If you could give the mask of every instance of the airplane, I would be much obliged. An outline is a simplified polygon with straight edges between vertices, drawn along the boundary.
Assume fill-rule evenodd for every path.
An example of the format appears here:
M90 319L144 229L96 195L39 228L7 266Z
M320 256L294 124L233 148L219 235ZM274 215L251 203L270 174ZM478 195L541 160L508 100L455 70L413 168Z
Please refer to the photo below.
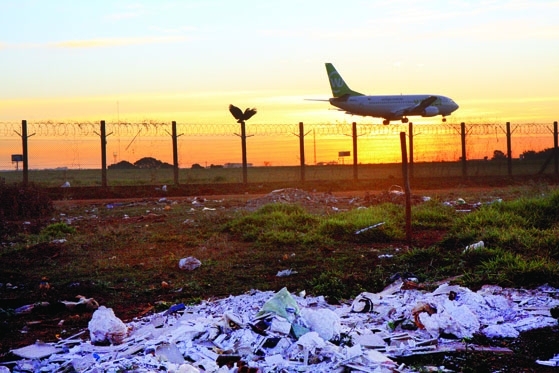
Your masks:
M418 94L410 95L377 95L373 96L367 95L351 90L331 63L325 63L326 68L331 87L332 93L334 97L329 99L330 104L349 114L374 117L383 118L383 125L389 125L390 121L399 120L403 123L408 123L408 116L414 116L430 117L442 115L442 122L446 121L446 116L457 110L459 106L450 98L439 95Z

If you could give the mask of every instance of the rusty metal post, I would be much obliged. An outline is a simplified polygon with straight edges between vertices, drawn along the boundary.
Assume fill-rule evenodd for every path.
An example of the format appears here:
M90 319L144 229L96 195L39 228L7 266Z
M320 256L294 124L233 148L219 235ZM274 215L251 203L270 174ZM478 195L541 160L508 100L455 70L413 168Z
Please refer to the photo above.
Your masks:
M21 136L22 140L23 170L23 183L26 187L27 186L29 181L28 176L28 146L27 139L28 141L27 128L27 122L26 120L22 120L22 131Z
M243 183L246 184L248 179L247 172L247 161L246 134L246 126L244 121L241 121L241 131L242 151L242 169Z
M554 147L554 172L557 177L559 174L559 144L558 137L559 139L558 132L558 123L556 120L553 124Z
M107 145L106 137L106 133L105 122L103 119L100 123L100 129L101 151L101 160L102 182L102 187L107 187L107 174L106 143Z
M174 179L174 183L177 187L179 184L179 174L178 153L178 149L177 138L178 140L177 132L176 121L172 121L172 135L173 157L173 163Z
M304 138L305 135L304 130L304 126L303 122L299 122L299 137L300 159L300 172L301 182L304 183L305 181L305 159Z
M408 163L408 159L406 145L406 136L405 132L400 132L400 136L402 159L402 171L404 183L405 196L406 204L405 208L406 216L406 238L408 243L410 243L412 238L411 227L411 190L409 182Z
M352 122L352 132L353 154L353 178L354 182L358 182L358 159L357 138L357 127L356 122Z
M506 122L506 128L507 148L507 164L508 176L512 176L512 157L511 136L511 131L510 122Z
M465 178L467 177L467 171L466 150L466 133L465 124L463 121L461 124L461 137L462 157L461 161L462 163L462 177Z
M408 129L409 135L409 174L411 179L413 180L414 176L414 159L413 132L413 123L409 121Z
M22 139L22 151L23 173L23 183L26 187L29 181L28 172L28 146L27 142L29 137L33 136L35 133L28 135L27 130L27 121L22 119L22 129L21 134L14 130Z

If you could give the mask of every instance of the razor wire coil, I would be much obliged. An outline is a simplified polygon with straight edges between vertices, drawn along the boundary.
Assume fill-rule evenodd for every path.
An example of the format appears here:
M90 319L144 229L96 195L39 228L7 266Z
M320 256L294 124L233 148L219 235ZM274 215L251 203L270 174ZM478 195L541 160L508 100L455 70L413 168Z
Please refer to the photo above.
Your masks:
M83 122L27 121L27 133L43 137L99 137L100 123L94 122ZM106 122L106 133L113 136L130 137L138 135L158 137L170 136L172 126L170 122L146 121L142 122ZM235 124L176 123L177 135L192 136L233 136L240 133L240 126ZM248 123L246 127L247 135L264 136L299 135L299 123L289 124L268 124ZM304 125L305 133L321 136L338 135L352 135L352 123L311 123ZM386 126L378 124L357 124L357 132L358 136L392 135L401 132L408 132L410 127L406 124L393 124ZM461 133L461 124L455 123L441 124L417 124L413 125L414 134L435 135L445 135ZM511 124L511 133L527 135L546 135L553 132L553 125L549 123L527 123L523 124ZM505 124L464 124L468 135L485 135L506 134ZM0 122L0 137L7 138L21 135L22 122Z

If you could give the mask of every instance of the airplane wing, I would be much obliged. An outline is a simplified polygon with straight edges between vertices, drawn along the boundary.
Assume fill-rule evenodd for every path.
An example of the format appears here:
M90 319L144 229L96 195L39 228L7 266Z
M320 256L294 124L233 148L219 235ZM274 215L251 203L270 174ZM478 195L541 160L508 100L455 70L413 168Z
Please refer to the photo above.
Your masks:
M421 115L425 109L435 102L439 98L436 96L430 96L421 101L417 105L401 108L392 112L393 116L397 118L404 116L413 115Z
M429 96L428 98L424 99L418 104L412 107L405 109L404 110L404 115L421 115L421 113L438 99L438 97L434 96Z

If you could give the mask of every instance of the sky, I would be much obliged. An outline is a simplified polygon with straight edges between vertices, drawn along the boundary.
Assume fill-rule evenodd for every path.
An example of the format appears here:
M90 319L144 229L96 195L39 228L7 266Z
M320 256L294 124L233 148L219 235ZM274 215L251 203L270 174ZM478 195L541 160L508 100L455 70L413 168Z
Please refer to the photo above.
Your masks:
M85 119L92 120L174 120L184 123L230 123L233 119L227 109L230 103L240 107L257 107L258 113L250 122L265 123L332 123L339 122L380 123L381 119L355 117L333 110L327 102L309 101L304 99L327 99L331 94L324 66L325 61L333 63L352 89L368 94L440 94L453 98L461 107L448 119L457 122L506 122L549 123L559 118L559 1L527 0L435 1L343 1L161 0L146 1L2 0L0 8L0 121Z

